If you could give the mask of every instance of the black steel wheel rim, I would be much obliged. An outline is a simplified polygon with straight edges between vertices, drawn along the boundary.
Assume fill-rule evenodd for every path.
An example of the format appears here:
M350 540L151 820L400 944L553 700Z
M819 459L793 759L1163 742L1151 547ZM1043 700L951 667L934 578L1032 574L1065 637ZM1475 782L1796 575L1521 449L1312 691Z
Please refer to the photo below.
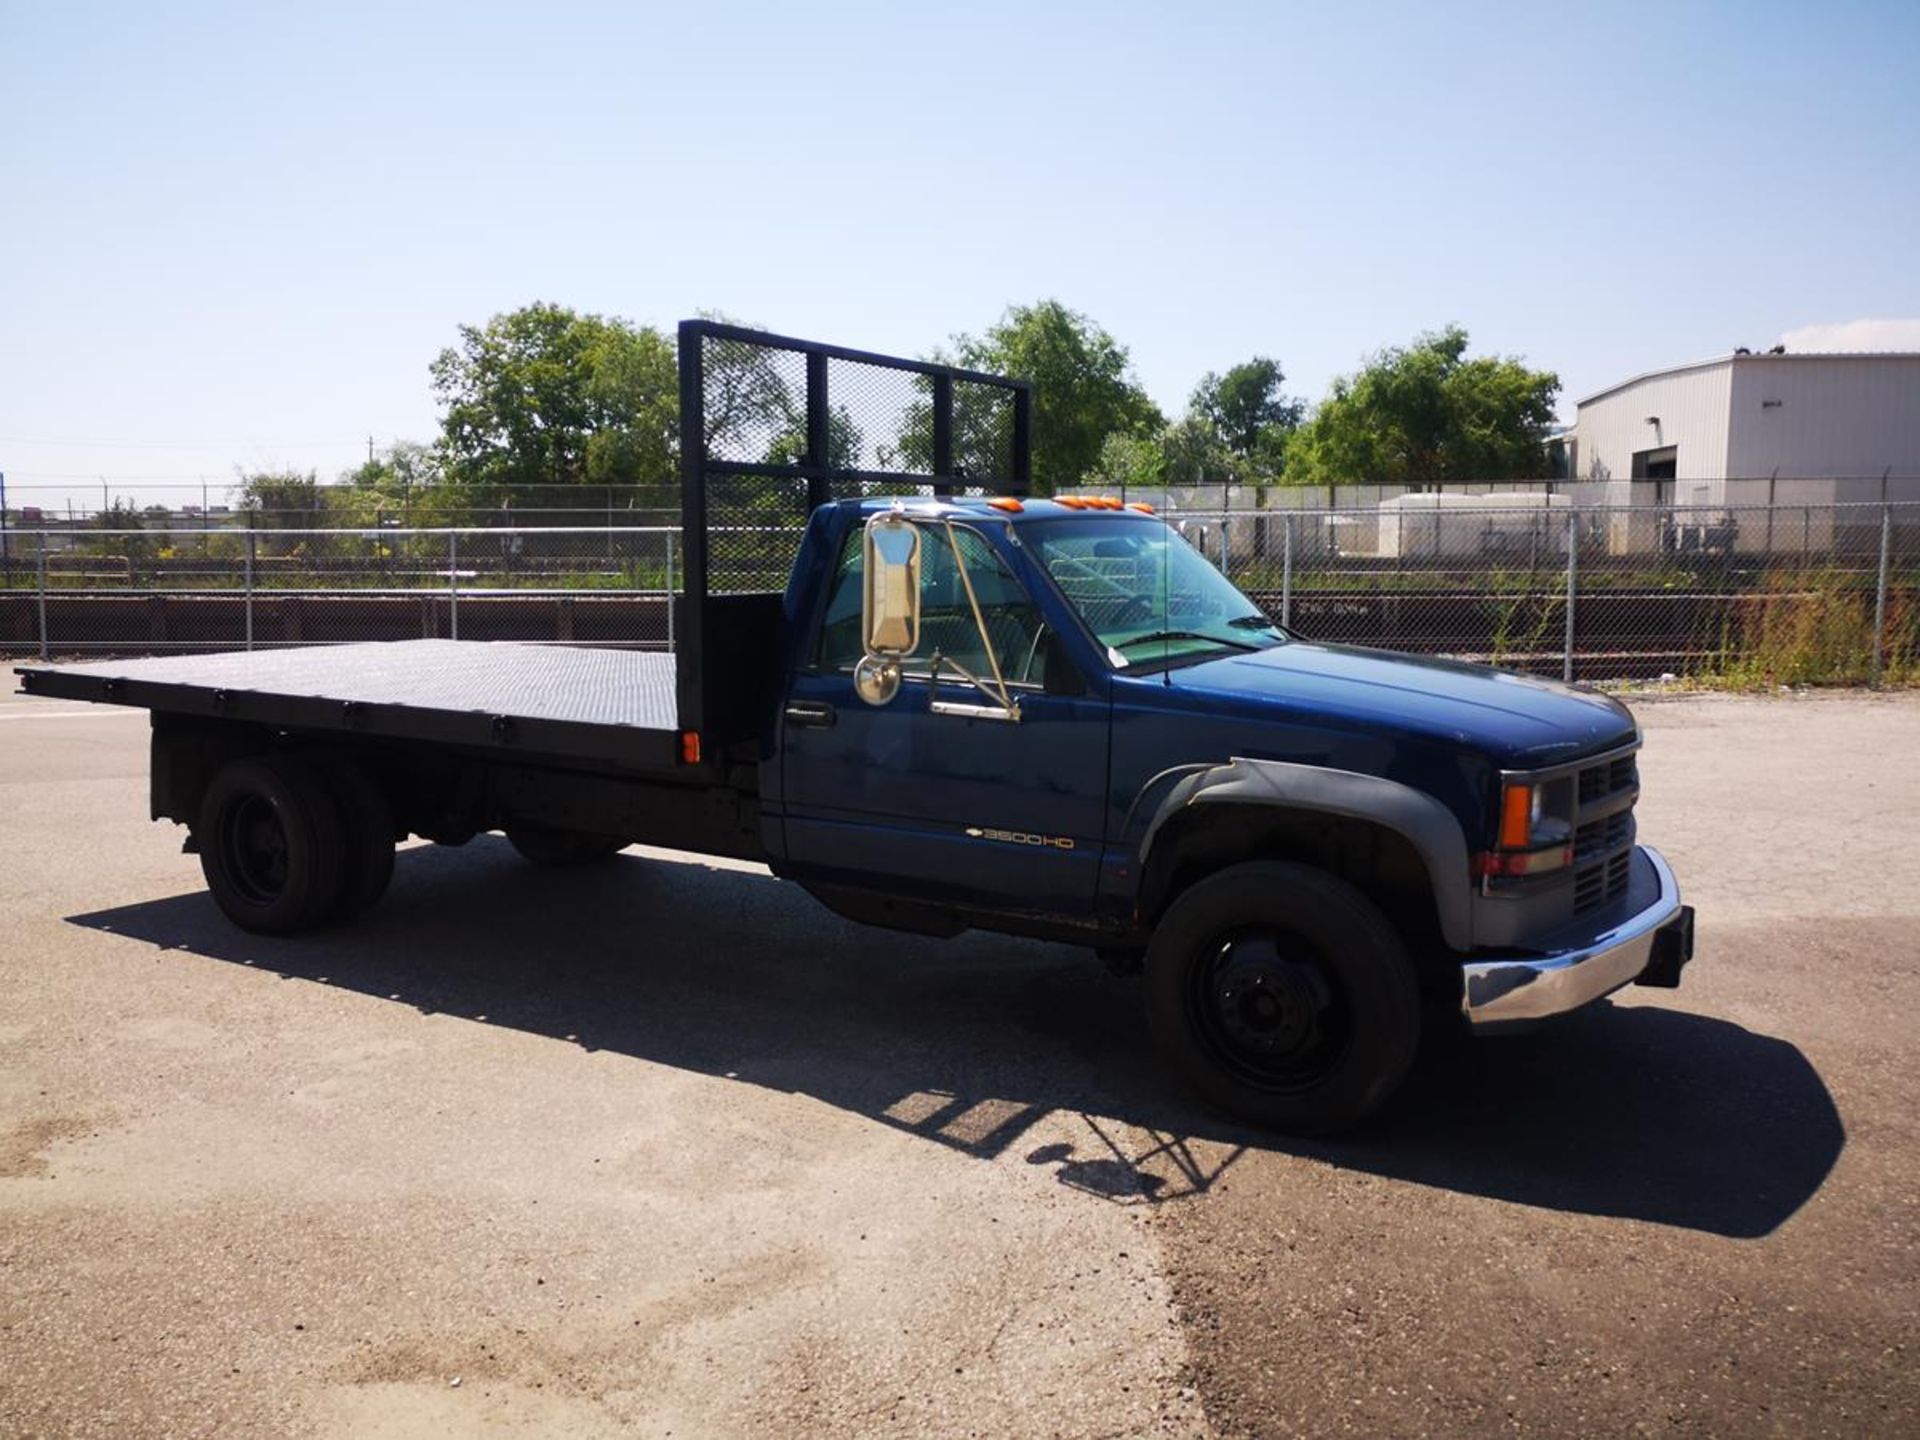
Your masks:
M226 808L219 839L228 878L243 899L252 904L264 906L276 901L286 890L290 866L287 835L276 806L260 795L239 796Z
M1299 937L1263 928L1235 932L1208 945L1192 969L1188 1000L1195 1031L1212 1058L1237 1081L1263 1090L1283 1092L1304 1089L1324 1080L1346 1054L1352 1042L1352 1012L1337 973L1318 950Z

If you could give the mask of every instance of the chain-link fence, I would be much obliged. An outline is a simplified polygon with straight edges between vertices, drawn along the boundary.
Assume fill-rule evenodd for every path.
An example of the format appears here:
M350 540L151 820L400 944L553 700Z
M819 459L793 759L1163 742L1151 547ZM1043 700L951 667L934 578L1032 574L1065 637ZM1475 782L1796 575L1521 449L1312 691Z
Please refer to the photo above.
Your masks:
M1309 638L1480 661L1578 681L1678 678L1746 683L1853 683L1920 676L1920 504L1843 504L1760 507L1579 507L1562 497L1471 497L1426 495L1351 509L1171 512L1168 517L1276 619Z
M1920 503L1715 508L1577 506L1567 502L1443 504L1428 495L1386 505L1308 510L1162 512L1276 619L1307 638L1462 658L1583 682L1677 677L1752 685L1920 680ZM676 592L684 592L682 536L671 526L437 528L12 532L0 557L0 648L13 655L160 653L434 636L672 649ZM764 591L781 588L799 535L799 504L785 523L721 524L712 541L728 583Z
M13 654L164 653L429 637L518 640L633 648L672 649L674 613L667 599L679 586L680 535L671 527L415 528L14 532L0 561L0 647Z
M342 481L249 494L244 487L212 486L190 501L190 488L171 482L118 482L91 494L68 485L8 480L6 523L0 530L0 551L7 529L65 531L142 526L163 530L674 526L681 519L681 482L673 476L643 482L492 485L450 481L381 487ZM1447 482L1445 494L1496 497L1521 506L1546 493L1584 509L1643 506L1776 511L1783 520L1843 503L1920 504L1920 475L1882 474L1640 481L1544 478L1493 482ZM822 448L830 469L881 475L865 487L875 493L907 493L930 484L936 425L932 378L835 359L826 368L831 396ZM1433 489L1371 484L1292 485L1207 483L1130 488L1121 498L1186 512L1260 510L1365 512L1404 498L1430 504ZM954 485L1006 489L1013 460L1015 415L1011 391L955 379L948 434ZM763 462L759 469L795 469L802 463L806 396L798 370L775 351L768 367L775 383L759 386L757 415L737 414L721 445L733 463ZM754 348L735 344L725 358L733 371L751 367Z

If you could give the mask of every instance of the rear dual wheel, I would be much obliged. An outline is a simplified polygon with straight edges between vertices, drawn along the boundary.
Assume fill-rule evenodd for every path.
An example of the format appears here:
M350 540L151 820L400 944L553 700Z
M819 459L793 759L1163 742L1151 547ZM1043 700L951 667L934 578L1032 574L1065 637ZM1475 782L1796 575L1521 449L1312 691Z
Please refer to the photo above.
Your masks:
M292 754L251 757L230 762L217 773L203 797L195 827L204 875L215 901L230 920L245 930L268 934L291 934L367 908L384 892L392 874L394 839L391 811L378 788L359 766L343 757Z

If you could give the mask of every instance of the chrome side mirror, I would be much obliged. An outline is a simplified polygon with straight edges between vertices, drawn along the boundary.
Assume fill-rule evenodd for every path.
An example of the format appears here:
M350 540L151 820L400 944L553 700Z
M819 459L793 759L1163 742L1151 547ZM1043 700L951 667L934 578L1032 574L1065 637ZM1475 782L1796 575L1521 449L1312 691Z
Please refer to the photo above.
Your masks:
M862 630L865 652L855 671L855 689L861 699L875 706L889 703L899 689L903 659L913 654L919 644L921 548L920 530L910 521L896 514L877 514L867 521L863 538L863 587Z
M902 667L900 659L867 654L856 663L853 675L854 689L859 698L870 705L882 706L890 702L898 692L902 678Z

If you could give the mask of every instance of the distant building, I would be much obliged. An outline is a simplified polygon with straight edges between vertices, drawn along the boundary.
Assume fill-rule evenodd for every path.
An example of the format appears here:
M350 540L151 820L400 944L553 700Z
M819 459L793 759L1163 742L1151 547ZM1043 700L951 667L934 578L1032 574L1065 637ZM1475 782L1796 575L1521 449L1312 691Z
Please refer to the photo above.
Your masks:
M1565 447L1567 473L1582 481L1605 484L1592 498L1610 503L1715 506L1756 501L1750 485L1738 485L1730 496L1727 481L1795 480L1795 498L1806 503L1880 500L1883 478L1906 477L1909 484L1890 486L1891 499L1915 498L1914 477L1920 477L1920 353L1736 353L1731 356L1645 373L1580 399L1572 432L1556 441Z

